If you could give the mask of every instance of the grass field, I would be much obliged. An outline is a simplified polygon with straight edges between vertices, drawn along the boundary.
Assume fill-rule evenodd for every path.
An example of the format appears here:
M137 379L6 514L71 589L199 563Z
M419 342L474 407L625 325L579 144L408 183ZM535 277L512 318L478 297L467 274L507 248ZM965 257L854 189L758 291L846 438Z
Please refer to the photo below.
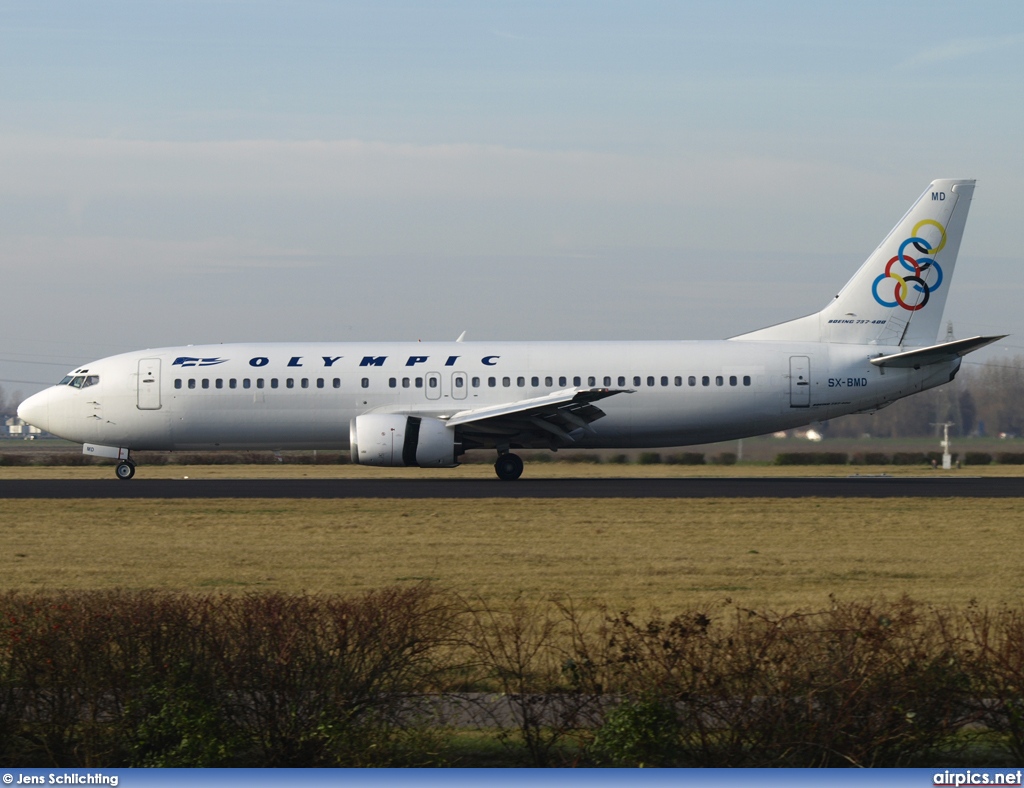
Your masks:
M530 599L570 596L581 606L671 610L696 603L724 601L760 609L822 608L832 593L845 600L907 594L930 603L962 605L974 599L985 605L1022 604L1024 499L982 500L943 498L906 500L818 499L404 500L286 500L0 501L0 589L159 588L198 592L276 590L345 593L428 579L442 587L500 603L521 594ZM145 468L139 473L206 478L243 473L341 476L373 470L332 466L179 467ZM4 468L0 483L22 472L106 476L111 469ZM693 468L620 466L614 473L693 475ZM610 467L536 465L537 472L581 475ZM468 466L455 473L488 476L490 467Z

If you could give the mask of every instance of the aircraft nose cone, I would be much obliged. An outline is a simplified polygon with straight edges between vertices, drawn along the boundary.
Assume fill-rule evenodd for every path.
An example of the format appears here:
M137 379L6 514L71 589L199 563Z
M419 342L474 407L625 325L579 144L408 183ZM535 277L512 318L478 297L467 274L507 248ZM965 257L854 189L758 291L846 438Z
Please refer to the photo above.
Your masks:
M27 423L49 433L49 401L48 392L44 391L31 396L20 404L17 410L18 417Z

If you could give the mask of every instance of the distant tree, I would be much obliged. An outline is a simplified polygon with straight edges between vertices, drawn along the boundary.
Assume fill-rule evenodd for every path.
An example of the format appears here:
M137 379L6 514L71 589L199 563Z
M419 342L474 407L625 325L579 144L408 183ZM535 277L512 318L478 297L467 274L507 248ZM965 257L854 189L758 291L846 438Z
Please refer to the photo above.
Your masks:
M18 406L24 399L21 391L15 391L12 395L8 396L4 388L0 385L0 421L9 417L16 416Z
M1015 435L1024 435L1024 356L996 359L982 365L976 376L977 384L973 389L973 398L976 405L977 420L984 423L988 434L1005 433Z
M974 399L970 388L965 388L959 395L960 422L957 426L958 428L957 432L961 435L969 435L973 434L976 424L977 411Z

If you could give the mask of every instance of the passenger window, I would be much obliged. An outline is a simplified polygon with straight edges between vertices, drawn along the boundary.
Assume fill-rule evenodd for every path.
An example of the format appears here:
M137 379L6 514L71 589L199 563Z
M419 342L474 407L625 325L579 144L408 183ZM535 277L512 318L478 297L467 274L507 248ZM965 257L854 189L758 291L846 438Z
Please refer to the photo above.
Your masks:
M340 378L334 378L332 381L332 385L334 389L340 389L341 385L341 381Z
M633 381L633 385L637 387L641 386L642 382L642 380L640 376L634 376Z
M559 384L557 384L561 387L565 387L567 384L567 378L564 376L560 376L558 380L559 380Z
M472 381L472 387L477 388L479 388L481 384L481 379L478 377L473 377L471 383Z
M230 389L236 389L237 387L237 380L235 379L229 379L229 384L228 384Z
M407 389L408 388L409 388L411 383L410 378L406 377L405 376L402 380L402 387Z
M581 377L579 376L574 376L573 379L573 385L577 387L581 386L582 382Z
M182 387L182 383L181 379L175 379L174 384L174 388L177 389L181 389Z
M250 379L243 379L242 384L244 389L249 389L251 385L251 383Z
M683 385L682 378L681 376L675 376L674 381L674 385L678 387L682 386Z
M432 376L427 378L427 383L429 388L437 388L438 384L438 379Z
M665 387L669 385L669 380L668 376L662 376L661 379L661 386Z
M365 389L369 388L369 378L362 378L361 381L361 387Z
M588 386L592 387L596 386L596 377L592 376L588 376Z
M488 386L491 387L495 387L496 385L496 378L494 377L489 377L488 380Z
M730 376L729 381L729 385L732 386L736 386L738 381L736 376Z
M271 388L275 388L274 389L278 388L278 379L274 378L270 381L271 384Z
M219 389L223 389L223 379L216 379L215 384L215 388Z
M716 386L722 386L724 382L723 377L721 376L716 376L715 380L716 384Z
M294 388L294 379L290 378L289 378L287 379L286 380L286 388L290 389Z
M210 384L209 379L203 379L202 382L202 388L204 389L208 389L210 388Z
M539 387L540 383L538 377L535 376L531 378L531 386L534 387Z
M454 383L455 387L460 389L463 388L464 380L461 375L454 378Z
M415 380L415 387L418 388L422 388L423 386L423 378L421 377L416 377Z
M750 376L744 376L743 379L743 385L746 386L750 386L751 384L751 380Z
M196 387L196 383L195 379L189 379L188 384L188 388L191 389L195 389Z
M696 377L694 376L689 376L688 379L688 385L691 386L696 386Z
M325 380L321 378L318 378L316 384L318 389L323 389L325 386Z
M256 386L259 390L264 388L264 379L260 378L261 379L256 379Z
M393 378L389 378L389 387L392 388L397 388L397 379L392 377Z
M503 387L510 387L511 383L511 381L510 377L503 377L502 379L502 383Z
M655 384L655 378L652 376L648 376L647 379L647 385L652 388Z
M551 376L547 376L546 378L545 376L545 386L551 388L549 387L553 387L553 379Z
M626 384L626 380L625 376L619 376L617 381L617 385L620 387L624 387Z
M304 390L309 388L309 379L305 378L301 379L301 386Z
M710 380L709 376L703 376L701 380L703 386L709 386L710 384Z
M517 378L517 386L520 387L525 387L526 384L525 377L520 376L518 377Z

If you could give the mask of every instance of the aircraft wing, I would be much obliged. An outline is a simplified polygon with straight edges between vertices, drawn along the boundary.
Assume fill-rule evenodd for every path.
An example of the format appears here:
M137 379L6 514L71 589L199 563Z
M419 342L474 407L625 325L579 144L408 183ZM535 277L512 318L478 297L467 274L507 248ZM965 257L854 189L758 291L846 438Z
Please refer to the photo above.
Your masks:
M1006 335L998 336L979 336L890 355L884 355L869 359L871 364L881 367L906 368L917 368L937 363L948 362L1005 337Z
M592 403L620 393L632 393L631 389L564 389L544 396L455 413L446 421L450 427L459 427L463 435L478 435L486 444L505 437L508 442L533 445L537 443L558 444L572 444L575 440L571 433L580 430L594 432L591 423L605 416L605 412Z

